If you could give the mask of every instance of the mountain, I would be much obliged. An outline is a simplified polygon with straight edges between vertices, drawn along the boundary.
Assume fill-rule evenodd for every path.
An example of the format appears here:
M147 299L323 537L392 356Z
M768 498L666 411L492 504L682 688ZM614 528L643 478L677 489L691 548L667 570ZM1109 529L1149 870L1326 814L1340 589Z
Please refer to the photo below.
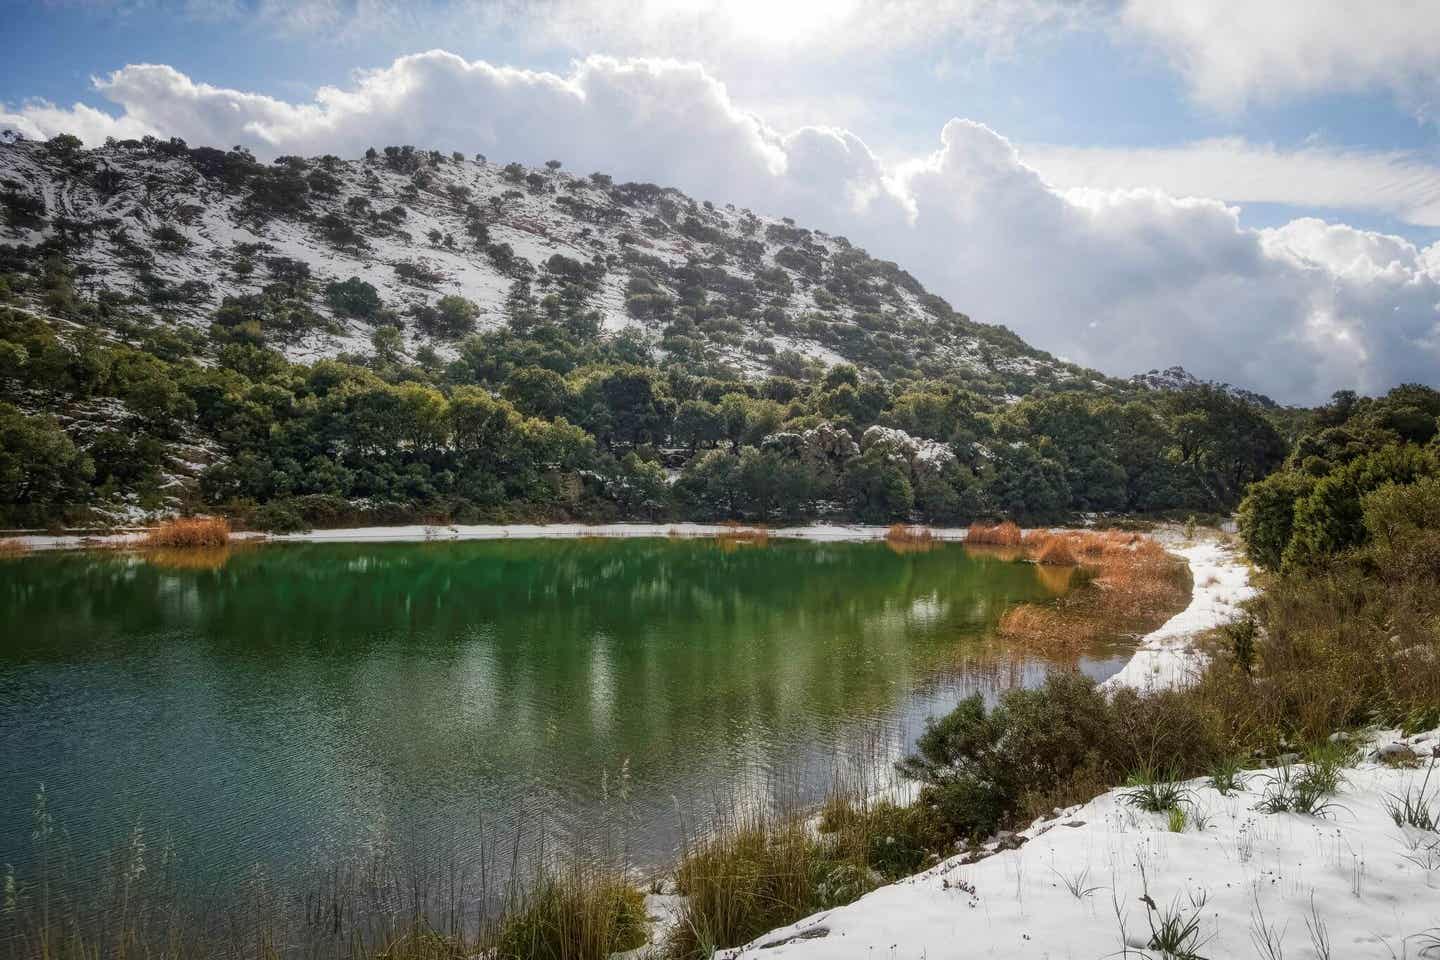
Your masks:
M1151 389L1169 391L1194 389L1202 386L1214 388L1243 401L1271 410L1278 410L1280 405L1268 396L1223 382L1201 380L1190 373L1182 366L1176 365L1162 370L1153 369L1145 373L1136 375L1130 378L1132 383Z
M1050 520L1092 511L1226 510L1276 456L1278 436L1250 400L1200 383L1160 392L1057 360L1003 328L971 321L904 271L838 237L744 209L698 202L669 187L568 174L557 160L537 169L391 145L359 159L283 157L264 165L245 152L146 138L89 150L65 134L46 142L0 141L0 524L111 523L188 510L223 510L245 523L277 529L320 523L443 520L685 518L921 520L952 523L983 516Z
M475 303L474 329L496 328L552 292L579 300L606 332L634 331L668 357L725 365L748 377L846 361L875 376L956 376L987 395L1023 394L1037 384L1102 382L1104 378L1035 350L1005 328L975 323L932 294L896 264L874 258L845 240L746 210L697 202L675 190L644 183L615 183L602 174L575 176L556 166L535 170L402 147L388 147L362 160L287 157L263 166L241 150L190 149L177 141L125 141L87 152L76 145L19 141L0 145L0 196L10 215L5 240L37 255L63 240L81 288L150 311L166 321L206 331L226 298L265 297L268 286L301 275L317 288L353 279L372 287L380 305L360 308L336 296L319 299L263 331L266 341L294 361L369 350L376 325L398 328L409 356L428 345L448 361L471 321L425 323L426 310L447 294Z

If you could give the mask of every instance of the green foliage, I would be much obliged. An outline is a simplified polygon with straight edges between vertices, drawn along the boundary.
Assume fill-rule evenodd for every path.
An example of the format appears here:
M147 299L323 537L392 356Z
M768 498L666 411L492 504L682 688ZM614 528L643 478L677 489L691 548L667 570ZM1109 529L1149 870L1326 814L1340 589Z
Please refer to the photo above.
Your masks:
M896 764L901 775L922 783L920 803L930 808L947 830L958 837L990 834L1020 809L1027 797L1050 791L1087 771L1103 769L1109 762L1103 754L1113 728L1112 708L1093 682L1078 674L1052 674L1041 689L1005 691L997 705L988 709L979 693L964 700L950 713L929 723L917 742L917 752Z
M1364 541L1366 534L1361 500L1364 496L1388 484L1406 484L1425 477L1440 474L1440 459L1434 452L1411 445L1391 445L1352 461L1319 481L1309 495L1296 502L1292 535L1283 555L1284 563L1301 565L1312 564Z
M1269 569L1318 566L1337 554L1374 540L1388 543L1404 531L1422 529L1434 521L1427 504L1434 498L1432 482L1409 491L1404 488L1440 475L1440 450L1435 447L1434 419L1440 409L1440 391L1413 384L1395 388L1383 398L1371 399L1344 392L1315 414L1312 428L1297 439L1283 470L1250 487L1240 508L1239 529L1254 562ZM1367 524L1367 504L1372 504L1372 515ZM1371 500L1383 488L1386 492Z
M352 277L344 281L328 283L325 290L325 297L330 306L339 314L368 320L373 320L377 318L383 306L378 292L374 286L356 277Z
M886 523L907 519L914 506L914 492L906 470L880 452L872 452L851 463L845 474L843 490L846 504L854 516L867 523Z
M50 522L59 518L65 508L83 503L89 498L88 480L94 475L94 463L79 451L54 419L47 416L28 416L11 404L0 402L0 516L6 524L21 525Z

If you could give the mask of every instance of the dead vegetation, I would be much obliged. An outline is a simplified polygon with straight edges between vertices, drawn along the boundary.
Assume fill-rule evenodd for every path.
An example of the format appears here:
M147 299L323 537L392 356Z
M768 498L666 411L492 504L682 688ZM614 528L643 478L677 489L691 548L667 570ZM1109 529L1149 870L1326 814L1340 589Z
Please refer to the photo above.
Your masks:
M1021 545L1024 539L1020 528L1012 522L1007 521L993 525L979 523L972 523L968 529L965 542L969 544L1008 547L1016 547Z
M197 548L213 549L226 546L230 541L231 530L229 521L222 517L196 516L169 520L147 531L141 543L143 547L176 549Z
M889 527L886 533L885 542L892 551L899 554L925 552L934 548L939 542L930 528L921 526L914 526L898 523Z
M1035 531L1023 537L1024 556L1045 568L1070 568L1072 588L1051 602L1013 606L1001 619L998 631L1007 638L1050 646L1075 646L1126 633L1143 633L1155 628L1185 602L1190 589L1187 565L1167 554L1158 542L1130 531Z
M769 530L763 525L746 525L733 521L727 521L721 525L722 529L714 538L722 549L726 551L733 550L745 545L760 546L769 545Z

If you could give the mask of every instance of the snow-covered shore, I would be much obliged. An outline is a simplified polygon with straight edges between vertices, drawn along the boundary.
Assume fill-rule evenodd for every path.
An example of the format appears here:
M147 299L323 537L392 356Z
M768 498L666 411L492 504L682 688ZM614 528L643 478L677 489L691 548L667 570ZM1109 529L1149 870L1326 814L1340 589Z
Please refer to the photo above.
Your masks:
M441 525L406 525L324 529L292 534L231 534L239 539L262 539L278 542L412 542L514 539L554 539L596 537L632 538L679 537L714 537L749 528L730 525L691 523L629 523L593 524L559 523L549 524ZM767 537L816 541L859 541L884 539L890 528L880 525L813 524L765 529ZM32 550L76 549L86 547L121 547L139 544L143 533L93 536L77 535L23 535L12 538ZM967 528L927 528L936 540L964 541Z
M1245 789L1225 797L1199 780L1189 782L1189 822L1182 832L1170 831L1166 815L1143 812L1125 803L1118 788L1018 834L1020 845L972 863L958 856L916 876L876 890L853 904L806 918L725 955L729 957L806 958L1081 958L1165 956L1148 946L1167 913L1198 920L1199 932L1191 945L1197 956L1216 958L1316 957L1357 958L1440 957L1440 834L1396 826L1385 806L1387 798L1420 789L1428 768L1392 769L1370 760L1349 771L1329 817L1258 812L1270 771L1251 772ZM1410 739L1416 753L1432 751L1440 736L1434 731ZM1256 936L1280 945L1274 954L1258 949ZM1327 954L1314 948L1311 929L1331 946ZM1440 791L1439 771L1429 781L1432 794ZM1394 731L1380 735L1386 744L1399 738Z
M1235 548L1217 539L1204 539L1183 545L1167 544L1171 552L1185 559L1189 565L1193 583L1190 604L1163 625L1143 638L1125 666L1105 683L1108 687L1129 686L1141 690L1181 685L1194 676L1200 667L1199 656L1192 646L1195 637L1235 618L1239 612L1239 605L1254 596L1256 590L1250 585L1249 570Z
M849 906L819 913L723 954L726 958L886 958L892 960L949 957L1041 958L1169 957L1149 944L1168 914L1199 925L1190 948L1202 957L1440 958L1440 833L1396 826L1387 806L1392 797L1424 794L1436 818L1440 813L1438 730L1405 738L1397 731L1376 731L1367 748L1367 759L1350 770L1326 817L1257 811L1275 769L1250 772L1244 789L1225 797L1201 779L1189 781L1186 828L1175 833L1166 815L1143 812L1126 803L1120 787L1034 824L977 860L972 853L953 857L922 873L874 891ZM1194 584L1190 605L1142 641L1127 666L1107 683L1144 688L1185 683L1199 664L1190 642L1199 634L1235 617L1238 604L1253 595L1247 569L1234 549L1216 540L1172 546L1191 566ZM1403 770L1380 763L1374 747L1406 744L1421 765Z

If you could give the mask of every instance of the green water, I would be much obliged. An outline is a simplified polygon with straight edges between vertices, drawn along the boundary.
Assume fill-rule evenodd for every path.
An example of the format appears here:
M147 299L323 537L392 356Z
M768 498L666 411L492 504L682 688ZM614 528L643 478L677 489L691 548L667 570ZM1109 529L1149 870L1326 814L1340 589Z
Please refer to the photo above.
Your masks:
M998 647L991 631L1008 604L1054 595L1035 566L968 554L958 545L899 555L882 544L782 542L726 549L714 541L554 540L418 544L275 545L236 550L223 557L50 554L0 562L0 810L0 859L23 873L32 859L28 810L42 781L71 858L82 863L114 850L139 825L152 848L165 844L198 874L217 882L259 867L275 874L390 844L474 862L513 837L587 849L618 834L632 863L660 863L672 854L681 817L696 821L736 797L785 792L790 800L821 797L840 761L898 749L964 693L1038 681L1048 664ZM1115 671L1126 653L1113 647L1080 660L1097 677Z

